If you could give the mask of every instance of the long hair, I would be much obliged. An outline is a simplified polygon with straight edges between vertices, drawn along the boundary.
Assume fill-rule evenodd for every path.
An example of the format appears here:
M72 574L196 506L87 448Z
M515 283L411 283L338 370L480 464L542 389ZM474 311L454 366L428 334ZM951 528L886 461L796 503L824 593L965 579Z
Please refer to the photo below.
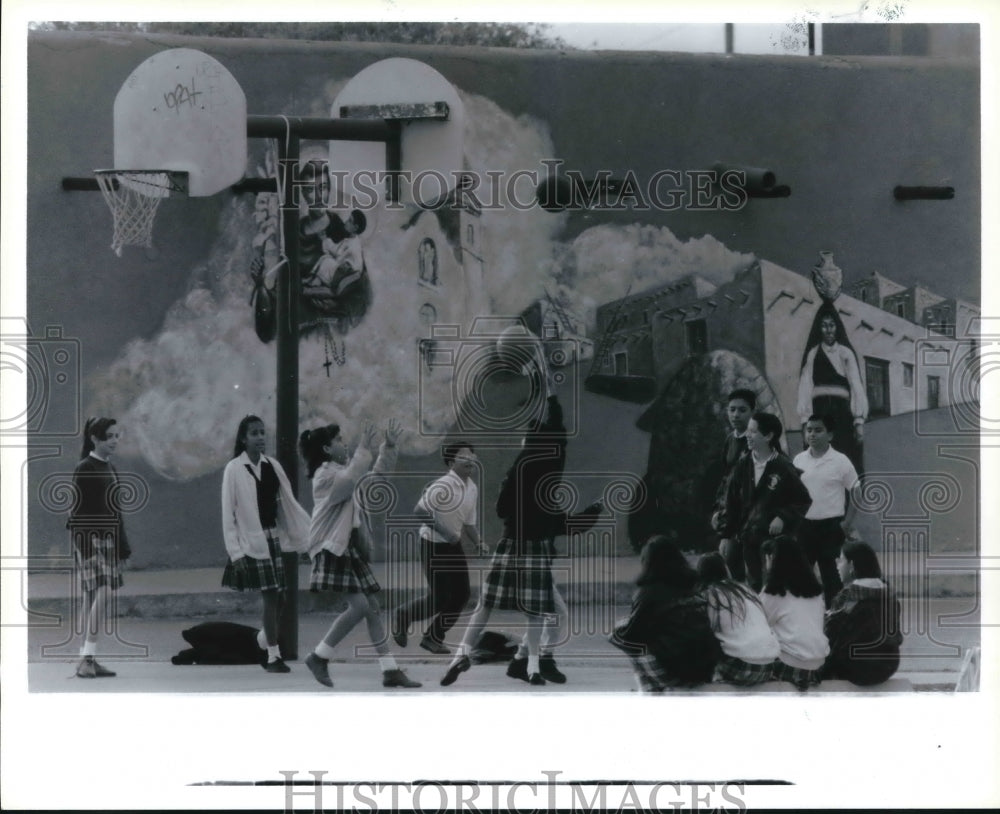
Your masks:
M655 584L665 587L680 596L691 593L697 585L697 574L677 545L677 534L672 533L654 535L647 540L640 555L641 567L635 584L641 588Z
M709 609L715 612L712 626L715 633L720 631L723 612L742 623L746 617L748 601L761 606L760 600L755 593L746 586L731 579L725 560L718 552L710 552L701 556L698 561L696 571L704 591L704 595Z
M238 426L234 447L233 458L239 457L246 450L246 437L249 426L255 422L263 424L263 420L259 417L252 414L247 414L240 422Z
M872 578L883 579L882 571L876 553L870 545L862 541L849 541L842 547L842 555L852 564L856 578Z
M306 430L301 433L299 440L299 449L307 467L307 476L311 479L318 468L324 463L330 459L323 449L340 434L340 427L336 424L330 424L311 430Z
M763 591L770 594L783 596L788 592L797 597L810 598L822 594L823 589L798 542L787 534L765 540L761 548L761 557L772 556L772 561L765 578Z
M781 451L780 440L783 431L781 420L776 416L772 414L764 412L754 412L750 419L756 423L759 430L763 435L771 435L769 443L773 451Z
M116 419L108 417L91 417L86 420L84 431L84 437L80 459L86 458L95 448L92 438L93 436L102 441L107 439L107 433L109 428L117 423Z
M835 325L836 337L836 342L850 349L857 361L857 353L848 338L846 330L835 305L828 301L824 301L817 310L807 340L800 365L800 372L805 367L808 355L811 350L822 342L822 332L821 325L824 317L831 317Z

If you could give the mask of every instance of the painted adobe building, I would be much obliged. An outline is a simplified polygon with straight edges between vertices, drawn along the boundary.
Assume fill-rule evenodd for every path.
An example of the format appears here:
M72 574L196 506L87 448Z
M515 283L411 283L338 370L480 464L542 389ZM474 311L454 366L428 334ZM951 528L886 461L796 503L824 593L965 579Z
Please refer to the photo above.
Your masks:
M641 380L648 394L661 392L688 358L723 349L743 356L762 372L776 394L786 429L799 430L797 404L799 376L805 344L817 309L821 301L809 278L764 260L755 261L730 282L717 287L696 275L603 305L598 309L597 324L601 354L593 366L598 390L612 395L619 385L629 398ZM870 419L949 405L964 397L964 393L952 393L950 371L963 364L974 346L971 340L957 341L886 309L841 293L835 303L858 358L870 405ZM905 294L914 299L910 289L891 295L888 302ZM933 361L931 368L923 361L929 352Z

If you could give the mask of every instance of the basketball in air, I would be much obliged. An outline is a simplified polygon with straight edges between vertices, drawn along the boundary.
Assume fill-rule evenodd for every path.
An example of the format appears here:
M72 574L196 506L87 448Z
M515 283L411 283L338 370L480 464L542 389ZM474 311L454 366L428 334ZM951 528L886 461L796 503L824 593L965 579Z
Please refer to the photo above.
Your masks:
M497 338L496 345L497 356L501 363L514 369L521 369L533 362L536 357L537 338L522 325L511 325L503 330Z

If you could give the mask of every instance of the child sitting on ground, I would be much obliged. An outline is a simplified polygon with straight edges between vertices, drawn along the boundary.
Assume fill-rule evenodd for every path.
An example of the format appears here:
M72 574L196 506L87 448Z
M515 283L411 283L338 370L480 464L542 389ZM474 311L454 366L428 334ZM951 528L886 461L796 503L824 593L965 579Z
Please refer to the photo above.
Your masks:
M772 679L789 681L801 690L820 683L822 667L831 649L823 629L825 607L822 587L797 542L789 535L782 535L765 541L762 547L765 575L764 587L760 597L767 620L778 640L780 647L779 658L772 664Z
M722 681L748 687L771 679L773 662L779 657L780 645L766 618L760 599L746 586L731 579L723 557L715 552L702 555L698 562L697 571L706 601L710 625L721 646L722 653L716 668L716 678Z

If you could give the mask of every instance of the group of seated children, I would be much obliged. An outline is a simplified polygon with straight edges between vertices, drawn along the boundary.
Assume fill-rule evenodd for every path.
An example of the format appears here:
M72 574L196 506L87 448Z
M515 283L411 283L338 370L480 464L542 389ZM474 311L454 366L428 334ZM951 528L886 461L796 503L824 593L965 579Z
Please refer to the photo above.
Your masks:
M716 680L744 687L768 681L788 681L803 690L825 679L843 679L864 687L886 682L898 670L901 639L899 602L882 577L876 553L866 542L848 541L836 562L845 587L835 596L829 611L824 608L823 588L796 540L786 534L766 540L762 548L764 585L758 596L746 585L731 578L723 557L715 552L702 555L694 568L670 536L655 535L643 547L637 589L629 617L617 625L611 641L630 654L641 691L660 692L671 687L690 687Z
M693 568L679 548L675 537L659 534L646 541L641 554L642 566L630 615L618 625L611 641L630 654L641 690L654 692L676 686L693 686L716 679L743 687L771 680L787 681L804 690L826 678L844 679L865 687L886 681L898 668L901 641L899 602L882 577L877 555L868 544L854 540L847 542L845 532L854 513L853 503L844 498L858 488L858 475L848 458L830 446L831 428L825 416L813 415L805 427L806 449L791 461L780 448L781 421L771 414L754 411L755 395L742 389L729 394L727 412L732 430L723 452L726 476L719 490L711 525L721 537L720 553L704 554Z

